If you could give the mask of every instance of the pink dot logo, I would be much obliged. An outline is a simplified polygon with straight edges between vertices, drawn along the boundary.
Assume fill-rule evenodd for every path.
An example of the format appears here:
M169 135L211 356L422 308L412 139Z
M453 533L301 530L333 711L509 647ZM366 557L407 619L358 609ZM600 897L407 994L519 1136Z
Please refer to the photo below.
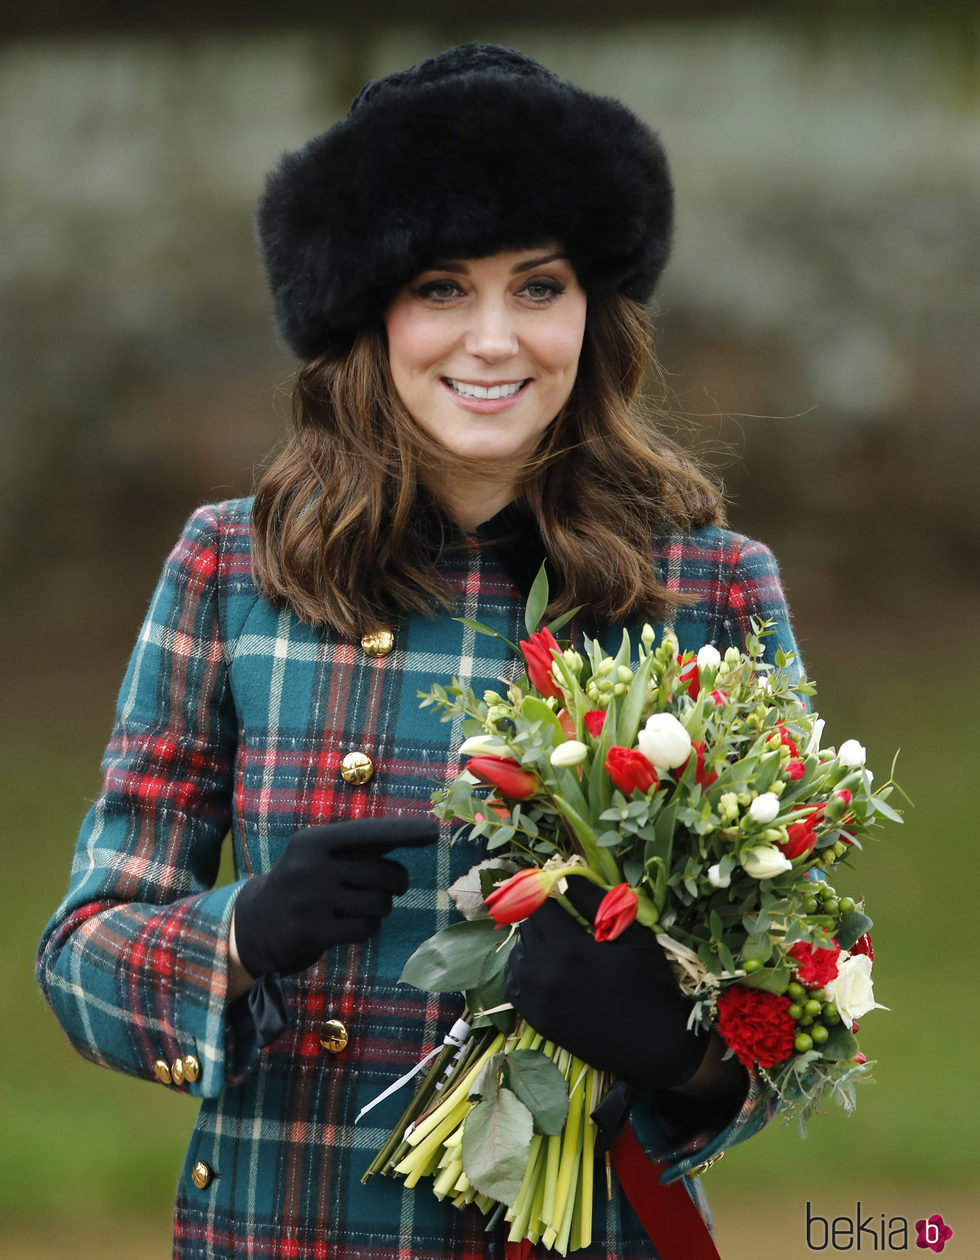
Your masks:
M916 1246L922 1249L930 1249L935 1253L940 1253L944 1250L946 1242L953 1236L953 1229L944 1223L941 1214L935 1214L926 1219L921 1219L915 1222L917 1233Z

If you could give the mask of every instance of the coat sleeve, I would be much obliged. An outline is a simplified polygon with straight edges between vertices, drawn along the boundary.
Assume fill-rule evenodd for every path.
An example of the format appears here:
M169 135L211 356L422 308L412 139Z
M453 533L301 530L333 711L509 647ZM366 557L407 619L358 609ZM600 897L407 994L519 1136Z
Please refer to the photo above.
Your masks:
M139 1077L155 1078L155 1065L193 1054L200 1064L199 1078L182 1089L203 1096L214 1096L227 1081L241 1077L258 1054L248 1010L230 1016L227 1006L227 935L238 884L215 888L222 842L229 826L237 726L222 638L218 582L220 558L220 508L202 508L191 518L164 568L125 675L111 739L103 761L104 782L100 796L83 823L75 851L68 893L42 934L36 972L45 997L76 1049L93 1061Z
M673 1124L666 1124L653 1099L643 1098L633 1110L633 1124L648 1154L666 1165L660 1179L667 1183L696 1173L733 1146L759 1133L777 1113L777 1100L755 1070L749 1074L747 1092L735 1111L722 1123L705 1123L696 1118L677 1124L679 1109L671 1108ZM741 538L723 586L724 598L718 601L718 620L715 641L722 652L730 645L742 650L747 637L762 620L771 623L771 631L763 640L765 647L764 661L775 666L778 651L787 657L786 668L795 682L802 675L802 665L775 557L763 543Z
M726 595L721 614L721 631L719 642L721 649L732 645L741 650L754 625L766 620L771 623L771 631L763 640L765 647L764 661L775 666L777 652L781 651L793 660L788 666L794 679L799 679L801 672L799 653L775 557L764 544L745 538L739 548L730 572Z

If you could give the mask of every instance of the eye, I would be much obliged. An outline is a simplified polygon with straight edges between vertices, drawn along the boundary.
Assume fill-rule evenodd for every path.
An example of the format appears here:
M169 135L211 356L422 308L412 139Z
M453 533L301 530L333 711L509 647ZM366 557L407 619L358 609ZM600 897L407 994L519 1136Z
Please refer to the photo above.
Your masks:
M416 287L415 292L419 298L437 303L451 301L463 291L455 280L448 278L441 278L426 282Z
M564 285L554 277L535 277L524 284L520 292L537 305L547 305L556 300L564 291Z

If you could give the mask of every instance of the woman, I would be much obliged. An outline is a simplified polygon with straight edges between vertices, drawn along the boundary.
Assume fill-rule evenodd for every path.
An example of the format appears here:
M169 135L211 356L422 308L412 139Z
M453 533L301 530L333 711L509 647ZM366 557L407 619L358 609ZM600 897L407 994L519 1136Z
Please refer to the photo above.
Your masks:
M387 1179L359 1180L400 1104L355 1129L357 1111L449 1030L459 1007L396 983L408 954L451 914L445 888L479 856L472 841L439 839L427 813L430 790L457 769L460 734L419 711L416 692L451 674L480 690L510 667L497 641L475 635L458 617L480 620L513 638L530 582L546 556L555 612L584 604L575 628L609 639L623 621L671 623L683 648L743 642L753 616L775 620L777 647L795 650L775 565L765 547L722 529L719 496L704 477L641 419L634 401L646 358L643 310L669 252L672 186L659 140L618 102L589 96L513 50L469 44L366 86L343 122L284 160L268 179L257 222L282 333L301 359L292 436L251 499L213 505L195 512L167 563L123 683L102 794L81 830L69 893L43 936L37 974L55 1013L83 1055L203 1100L177 1193L174 1254L181 1257L502 1256L503 1241L481 1218ZM646 1140L668 1150L666 1180L678 1179L764 1123L768 1105L709 1042L686 1033L686 1011L657 953L616 941L597 960L590 936L547 904L527 923L509 983L516 1004L539 1029L630 1081L647 1113ZM598 1210L592 1256L656 1256L658 1252L621 1194ZM237 880L215 889L221 842L230 828ZM581 1048L583 1009L605 1032Z

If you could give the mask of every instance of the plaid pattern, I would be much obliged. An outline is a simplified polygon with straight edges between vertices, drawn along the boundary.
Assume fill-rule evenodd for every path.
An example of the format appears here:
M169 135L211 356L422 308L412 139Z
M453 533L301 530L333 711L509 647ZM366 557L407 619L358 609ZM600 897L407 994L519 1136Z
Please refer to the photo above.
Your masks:
M421 1188L411 1191L379 1176L363 1186L359 1177L404 1105L404 1095L389 1099L354 1128L357 1111L436 1043L458 1015L458 1004L396 984L402 965L418 942L454 918L445 888L482 855L466 839L396 855L409 867L411 887L374 938L360 946L333 949L314 969L285 981L292 1028L270 1048L259 1053L244 1001L226 1006L226 933L239 883L213 888L223 840L229 832L239 879L271 867L294 829L342 817L426 813L430 789L456 770L461 731L418 709L417 692L454 675L482 690L509 669L506 647L446 617L405 616L394 625L396 648L388 657L369 658L358 644L307 626L258 597L252 581L249 546L250 500L204 507L194 514L166 565L123 682L114 731L104 760L105 788L80 831L69 891L42 938L37 972L46 997L78 1051L99 1063L152 1081L155 1062L193 1053L201 1063L200 1079L180 1087L203 1100L177 1193L174 1254L187 1259L290 1256L303 1260L436 1260L503 1256L503 1241L474 1209L461 1213ZM752 614L776 619L780 646L795 649L774 562L765 547L716 527L669 540L657 550L665 582L700 597L674 621L681 647L741 644ZM493 552L474 543L444 556L443 573L457 599L455 611L517 638L524 601ZM601 1187L594 1244L582 1260L656 1255L621 1196L607 1204ZM737 1120L721 1134L699 1136L673 1154L672 1177L762 1127L769 1111L755 1087ZM339 776L340 759L353 748L367 751L377 766L369 785L351 788ZM331 1016L345 1021L351 1037L347 1051L333 1056L319 1045L320 1026ZM206 1189L196 1188L189 1174L199 1160L215 1174Z

